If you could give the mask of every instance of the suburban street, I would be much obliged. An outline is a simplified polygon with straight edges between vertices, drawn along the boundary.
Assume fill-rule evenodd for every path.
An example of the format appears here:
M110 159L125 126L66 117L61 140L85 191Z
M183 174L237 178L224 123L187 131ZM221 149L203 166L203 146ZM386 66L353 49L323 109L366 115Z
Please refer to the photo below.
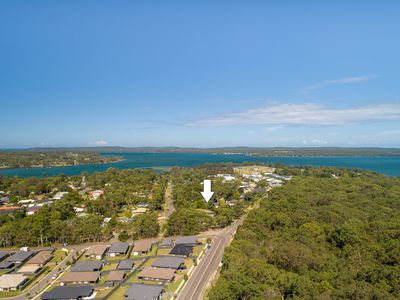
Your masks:
M193 300L202 299L208 284L219 265L222 259L225 247L228 246L232 238L238 227L242 224L245 217L241 218L228 227L216 234L212 240L211 248L206 252L203 258L195 269L182 290L178 295L177 300L184 300L189 299Z

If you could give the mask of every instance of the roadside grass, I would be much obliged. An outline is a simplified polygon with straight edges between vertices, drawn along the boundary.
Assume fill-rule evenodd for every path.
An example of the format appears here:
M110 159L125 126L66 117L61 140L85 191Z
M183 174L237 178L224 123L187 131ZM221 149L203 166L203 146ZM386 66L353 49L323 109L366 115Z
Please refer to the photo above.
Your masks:
M6 298L16 296L21 292L19 291L11 291L9 292L0 292L0 298Z
M60 263L68 254L68 253L60 249L59 249L55 251L54 250L53 257L48 264L53 263L54 265Z
M195 246L193 249L193 251L192 256L197 257L199 256L204 247L203 245L199 246Z
M104 298L110 293L111 289L107 289L103 288L105 289L98 290L96 294L96 298Z
M185 258L185 261L184 262L187 269L187 270L191 268L193 265L193 259L191 258Z
M170 293L171 293L175 292L178 287L183 280L184 275L177 275L174 281L175 282L173 282L169 284L165 287L165 292Z

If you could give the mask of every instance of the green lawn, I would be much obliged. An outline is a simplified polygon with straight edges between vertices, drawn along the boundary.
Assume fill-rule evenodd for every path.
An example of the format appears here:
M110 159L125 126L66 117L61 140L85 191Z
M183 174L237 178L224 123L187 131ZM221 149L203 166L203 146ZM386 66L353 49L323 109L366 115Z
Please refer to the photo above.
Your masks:
M124 286L119 288L107 299L112 300L120 300L125 298L124 295L124 294L129 288L129 286Z
M179 278L176 278L173 283L168 284L165 288L165 292L170 292L172 293L176 291L176 290L183 280L183 276L179 276Z
M115 270L116 270L116 269L118 265L118 264L116 261L115 263L107 264L105 264L102 270L104 271Z
M172 248L159 248L157 254L158 255L168 255Z
M68 254L64 251L59 249L60 250L56 250L53 254L54 255L50 262L54 263L58 263L62 261Z
M105 297L110 293L111 289L104 289L97 291L96 296L96 298L103 298Z
M196 256L195 257L199 256L199 255L203 249L204 247L202 244L201 246L197 246L193 248L193 251L192 256Z

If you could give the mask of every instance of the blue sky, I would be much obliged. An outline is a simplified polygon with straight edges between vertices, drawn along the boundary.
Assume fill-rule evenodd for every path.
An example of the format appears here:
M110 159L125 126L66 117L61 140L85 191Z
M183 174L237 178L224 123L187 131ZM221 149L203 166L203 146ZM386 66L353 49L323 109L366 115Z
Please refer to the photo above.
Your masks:
M192 146L199 147L222 146L373 146L400 147L400 4L395 1L261 1L126 1L0 1L0 147L121 145L125 146Z

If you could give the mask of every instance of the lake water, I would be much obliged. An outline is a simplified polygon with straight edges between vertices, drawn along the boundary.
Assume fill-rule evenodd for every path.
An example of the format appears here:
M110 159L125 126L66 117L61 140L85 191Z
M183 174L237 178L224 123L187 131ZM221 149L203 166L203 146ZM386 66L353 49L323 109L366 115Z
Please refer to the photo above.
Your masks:
M6 170L0 170L0 175L27 177L35 176L40 177L60 174L71 175L78 175L85 171L90 173L98 171L104 171L111 167L122 169L133 168L150 168L160 170L175 166L189 167L206 163L214 163L229 162L238 163L259 161L264 162L281 163L287 165L335 166L336 167L357 168L370 170L391 176L400 176L400 157L344 157L340 156L306 157L258 157L241 154L228 155L224 154L182 153L101 153L105 155L113 155L122 156L126 159L120 162L107 164L94 164L74 166L46 168L4 169Z

